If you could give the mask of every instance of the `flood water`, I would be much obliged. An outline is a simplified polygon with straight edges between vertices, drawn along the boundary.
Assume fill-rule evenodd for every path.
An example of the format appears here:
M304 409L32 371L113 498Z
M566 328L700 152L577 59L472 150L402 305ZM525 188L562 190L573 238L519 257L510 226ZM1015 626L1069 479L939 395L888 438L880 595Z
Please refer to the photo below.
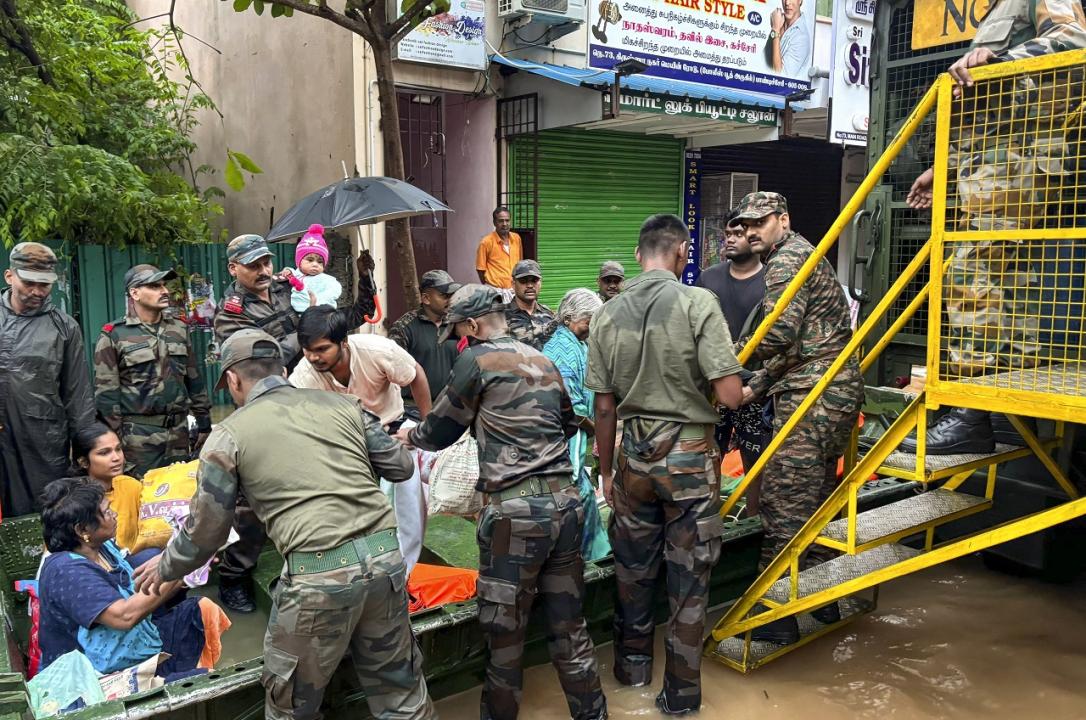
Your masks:
M700 717L770 720L841 720L845 718L954 718L1075 720L1086 716L1086 579L1065 586L989 571L975 556L883 585L878 610L745 676L706 659L702 671L704 701ZM618 687L611 672L611 645L596 649L611 718L660 717L652 701L660 688L663 663L662 629L658 629L655 682L651 688ZM541 720L570 717L552 666L531 667L525 674L525 694L520 717ZM464 720L478 717L478 688L436 703L442 720Z

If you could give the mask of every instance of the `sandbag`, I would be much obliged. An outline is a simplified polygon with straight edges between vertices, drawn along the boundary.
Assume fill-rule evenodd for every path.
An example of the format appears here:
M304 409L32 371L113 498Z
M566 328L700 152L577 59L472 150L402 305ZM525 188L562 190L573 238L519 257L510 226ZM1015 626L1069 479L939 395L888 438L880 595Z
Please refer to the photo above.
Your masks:
M482 507L482 495L476 489L479 476L478 445L469 432L454 444L439 453L429 477L430 494L427 515L444 514L462 516L474 516Z
M186 463L175 463L168 466L151 470L145 475L140 500L140 510L138 535L135 546L130 550L134 554L146 548L164 548L172 536L173 530L167 519L173 509L181 509L186 516L196 490L199 461L194 460Z

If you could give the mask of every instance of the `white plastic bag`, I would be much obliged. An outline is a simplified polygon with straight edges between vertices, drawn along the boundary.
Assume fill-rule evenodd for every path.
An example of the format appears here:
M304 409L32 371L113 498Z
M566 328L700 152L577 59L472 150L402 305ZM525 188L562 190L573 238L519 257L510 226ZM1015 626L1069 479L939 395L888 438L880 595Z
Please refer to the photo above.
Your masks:
M462 516L474 516L482 507L482 495L475 489L479 476L478 447L476 440L468 432L454 444L437 454L437 459L430 473L429 480L430 493L428 508L428 515L444 514Z

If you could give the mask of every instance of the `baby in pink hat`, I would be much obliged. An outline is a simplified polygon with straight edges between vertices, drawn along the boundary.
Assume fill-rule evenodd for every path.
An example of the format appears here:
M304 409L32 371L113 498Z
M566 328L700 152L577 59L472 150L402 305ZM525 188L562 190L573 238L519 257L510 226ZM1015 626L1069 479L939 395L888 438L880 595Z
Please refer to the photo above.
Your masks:
M287 277L294 289L291 295L291 305L296 312L304 312L310 305L310 291L316 296L316 304L336 307L343 288L336 279L324 272L329 258L329 251L324 236L324 227L319 224L312 224L298 243L295 255L296 269L286 269L283 274L290 273Z

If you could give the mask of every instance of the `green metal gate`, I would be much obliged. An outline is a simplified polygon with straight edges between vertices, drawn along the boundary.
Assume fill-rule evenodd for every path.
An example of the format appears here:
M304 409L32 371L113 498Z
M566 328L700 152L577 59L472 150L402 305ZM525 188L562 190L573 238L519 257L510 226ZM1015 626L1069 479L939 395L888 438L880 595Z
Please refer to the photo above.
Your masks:
M538 145L538 217L537 252L544 276L540 301L555 309L565 291L580 286L595 288L599 267L605 260L617 260L625 266L628 280L640 272L634 254L640 225L650 215L663 212L680 214L681 205L683 141L668 137L638 135L567 128L541 132L536 136ZM517 150L515 138L510 156L510 177L530 172L531 153Z

